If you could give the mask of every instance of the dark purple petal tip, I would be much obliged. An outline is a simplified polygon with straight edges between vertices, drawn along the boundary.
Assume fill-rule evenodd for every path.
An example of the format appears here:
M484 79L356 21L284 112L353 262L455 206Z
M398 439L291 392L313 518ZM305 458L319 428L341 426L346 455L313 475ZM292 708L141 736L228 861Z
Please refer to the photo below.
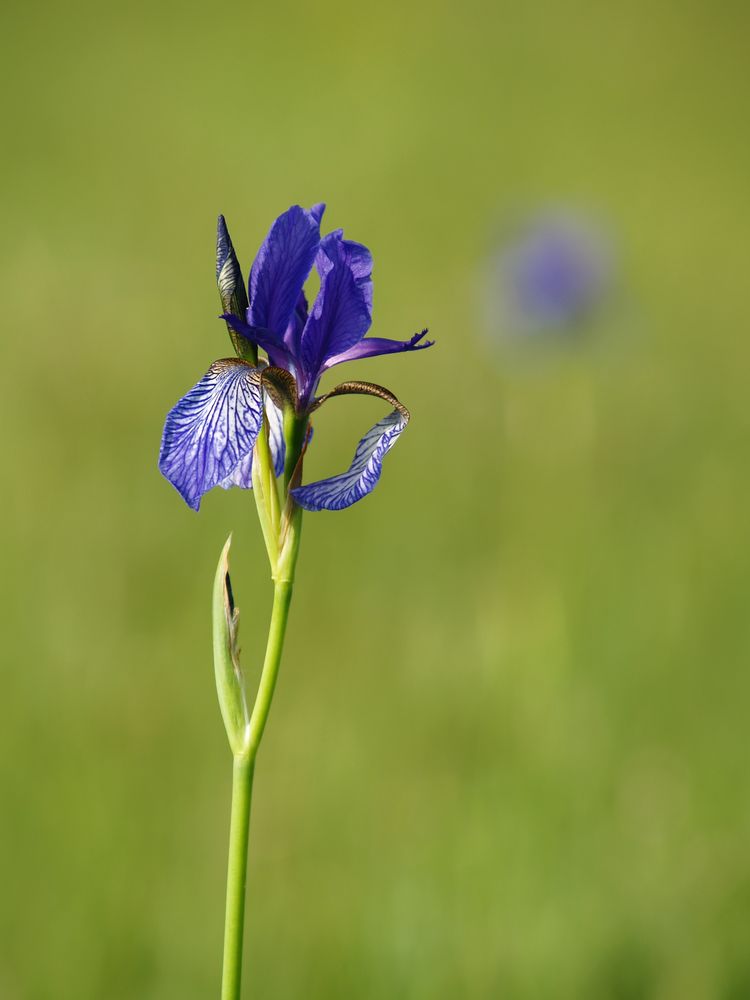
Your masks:
M428 332L428 328L425 328L419 333L412 336L408 341L404 343L404 350L422 349L434 346L435 342L434 340L427 340L422 342Z
M424 349L433 346L435 342L423 339L429 331L425 329L414 335L407 341L398 341L384 338L366 337L344 352L329 357L324 365L326 369L347 362L365 358Z

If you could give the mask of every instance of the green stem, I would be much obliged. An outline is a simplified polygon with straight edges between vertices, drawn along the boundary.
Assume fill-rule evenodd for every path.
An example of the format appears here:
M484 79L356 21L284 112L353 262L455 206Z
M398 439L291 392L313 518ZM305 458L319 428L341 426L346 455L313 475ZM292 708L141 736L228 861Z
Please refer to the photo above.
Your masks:
M293 585L291 581L280 581L275 584L273 606L264 664L256 698L249 724L248 754L253 760L257 753L266 723L277 679L292 593Z
M269 713L278 675L292 594L301 530L302 512L288 492L291 481L298 482L301 475L301 461L307 429L307 418L289 414L285 420L287 451L284 487L285 506L281 512L267 432L260 435L254 452L253 481L256 504L268 552L274 586L274 597L264 662L253 710L235 748L230 830L222 988L221 1000L240 1000L250 810L254 765ZM219 568L221 589L220 626L228 614L235 615L229 594L230 609L226 612L227 566L225 557ZM227 628L219 631L223 637L221 653L226 642ZM227 730L232 742L235 729L231 727ZM224 663L221 677L229 668ZM232 669L237 668L232 657Z
M300 415L288 410L284 418L284 433L287 444L284 477L284 490L288 490L293 476L297 468L297 464L303 449L308 429L309 419L306 414Z
M234 760L228 866L222 986L221 1000L239 1000L241 987L242 953L247 867L250 810L254 764L253 760L238 756Z
M254 763L267 720L279 670L293 586L292 578L275 581L273 606L264 664L254 708L250 719L245 747L234 758L232 804L230 831L222 994L222 1000L240 1000L243 934L250 809ZM294 563L289 568L289 575L293 577Z

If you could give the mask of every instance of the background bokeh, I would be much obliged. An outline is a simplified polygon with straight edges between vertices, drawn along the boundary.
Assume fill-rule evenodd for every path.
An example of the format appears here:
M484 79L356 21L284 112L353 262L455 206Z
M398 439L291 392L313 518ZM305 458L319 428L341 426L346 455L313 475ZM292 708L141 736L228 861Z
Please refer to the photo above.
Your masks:
M245 992L255 998L654 1000L736 1000L750 996L749 575L748 225L750 221L746 5L728 2L402 3L37 3L7 5L0 34L3 118L1 263L2 691L0 698L0 999L5 1000L194 1000L218 995L231 763L213 692L208 599L217 556L230 529L246 671L256 677L270 602L268 572L249 493L214 491L196 517L155 469L163 415L215 358L231 353L213 278L215 215L224 211L245 269L273 218L292 203L329 202L327 223L370 245L375 257L375 334L403 338L427 324L439 345L422 354L370 361L346 373L387 383L414 413L373 497L343 513L307 516L287 652L258 768L252 826ZM617 249L618 302L583 336L513 350L485 324L486 258L507 214L549 203L579 205L605 219ZM338 400L321 412L308 472L317 478L345 467L357 438L382 411L373 400Z

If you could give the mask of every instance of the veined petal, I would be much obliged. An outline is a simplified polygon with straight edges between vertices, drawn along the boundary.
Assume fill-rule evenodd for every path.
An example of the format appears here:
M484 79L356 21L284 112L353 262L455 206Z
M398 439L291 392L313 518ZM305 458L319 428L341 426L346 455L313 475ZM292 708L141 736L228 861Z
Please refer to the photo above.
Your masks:
M304 391L311 394L328 359L345 351L360 341L370 327L372 304L372 260L369 250L361 244L344 240L339 230L322 239L316 263L321 279L319 292L300 339L300 356L306 377Z
M246 489L252 489L252 475L253 451L251 450L235 467L229 475L220 481L218 485L225 490L235 487Z
M398 438L406 425L406 421L400 411L394 410L370 429L358 444L350 469L345 473L291 490L297 504L310 511L327 510L340 510L350 506L371 492L377 484L381 475L383 458Z
M410 413L387 389L370 383L351 382L340 385L313 404L315 409L331 396L353 393L375 395L387 400L394 406L394 410L372 427L358 444L350 467L345 473L290 490L299 506L311 511L344 509L361 499L374 489L381 475L383 458L392 447L408 423Z
M265 414L267 421L269 437L269 444L274 464L274 472L277 477L283 473L285 460L286 449L283 431L283 414L266 392L264 396ZM252 476L253 450L251 450L235 467L227 477L220 481L218 485L224 489L235 487L247 489L252 489Z
M262 423L261 371L238 359L224 359L214 363L206 374L176 405L168 414L163 435L159 461L160 471L175 487L191 508L198 510L202 495L227 478L252 451Z
M275 475L279 477L284 473L286 457L285 422L286 415L295 412L297 397L297 383L288 370L270 365L262 369L262 382L266 404L265 410L268 424L269 444L273 458Z
M265 328L282 338L288 326L304 284L314 263L320 241L320 220L325 206L317 204L310 212L294 205L275 221L259 251L251 269L250 282L250 306L247 319L251 326Z
M328 359L325 364L326 369L345 362L387 354L405 352L423 349L433 346L435 342L430 340L423 340L428 331L426 329L411 337L408 341L397 341L384 338L366 337L344 352Z
M265 412L267 420L270 448L274 464L274 472L277 477L281 476L284 472L286 449L284 435L284 417L283 413L272 400L267 392L264 392Z
M340 246L343 250L349 267L368 307L372 312L373 296L372 270L373 266L372 255L367 247L357 242L343 239L343 231L339 230L336 234Z
M308 318L309 311L308 302L303 290L299 297L283 338L286 345L291 354L296 357L299 355L301 335L303 331Z
M277 477L283 473L285 465L286 449L284 434L284 409L289 406L293 407L296 399L296 384L292 376L286 370L267 366L263 362L257 367L261 374L261 382L263 389L264 411L267 422L269 438L269 445L274 464L274 472ZM253 451L250 451L238 464L227 477L218 484L223 488L228 489L234 486L247 489L253 488L252 477Z

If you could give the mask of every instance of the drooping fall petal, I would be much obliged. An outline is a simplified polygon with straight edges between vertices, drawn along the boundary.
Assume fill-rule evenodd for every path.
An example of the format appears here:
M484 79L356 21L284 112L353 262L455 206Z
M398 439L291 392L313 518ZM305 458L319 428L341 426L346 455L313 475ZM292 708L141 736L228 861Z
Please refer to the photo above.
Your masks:
M206 374L169 412L164 429L159 461L159 467L164 476L172 483L191 508L198 510L202 495L229 477L239 464L251 454L262 423L263 401L260 370L239 359L224 359L214 363Z

